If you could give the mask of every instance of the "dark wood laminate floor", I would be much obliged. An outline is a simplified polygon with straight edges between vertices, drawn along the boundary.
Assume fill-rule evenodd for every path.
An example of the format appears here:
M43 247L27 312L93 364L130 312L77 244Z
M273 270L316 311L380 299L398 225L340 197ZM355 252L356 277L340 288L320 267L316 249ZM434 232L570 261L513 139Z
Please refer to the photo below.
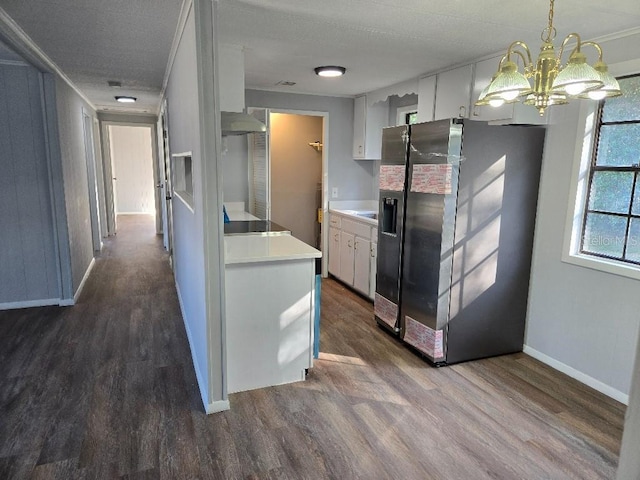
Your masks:
M230 395L231 411L208 416L203 413L170 269L150 218L121 217L119 237L108 241L77 305L68 309L52 307L0 312L0 479L174 479L495 479L614 479L625 407L522 354L518 354L437 369L430 367L374 325L371 304L330 279L323 282L321 356L305 382Z

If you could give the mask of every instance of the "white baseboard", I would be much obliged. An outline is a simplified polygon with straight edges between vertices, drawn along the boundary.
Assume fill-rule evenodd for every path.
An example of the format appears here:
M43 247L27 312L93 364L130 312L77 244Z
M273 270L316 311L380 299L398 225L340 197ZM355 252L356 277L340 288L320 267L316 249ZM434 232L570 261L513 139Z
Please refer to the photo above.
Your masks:
M72 305L76 303L94 266L95 264L95 258L92 258L92 259L84 275L82 280L75 293L73 298L73 302L66 305Z
M530 347L525 344L523 352L561 372L612 398L626 405L629 403L629 395L622 392L580 371Z
M179 286L177 282L175 282L176 289L183 321L187 335L197 380L202 402L207 414L215 413L231 409L230 408L228 400L222 400L209 403L206 386L207 384L201 376L201 372L195 352L193 338L186 317L182 298Z
M56 305L62 305L60 298L53 298L51 299L42 299L26 301L10 302L0 303L0 310L6 310L26 308L37 307L49 306Z
M205 407L206 413L209 414L216 413L228 410L230 409L230 405L228 400L219 400L221 401L216 401L212 403L211 403Z

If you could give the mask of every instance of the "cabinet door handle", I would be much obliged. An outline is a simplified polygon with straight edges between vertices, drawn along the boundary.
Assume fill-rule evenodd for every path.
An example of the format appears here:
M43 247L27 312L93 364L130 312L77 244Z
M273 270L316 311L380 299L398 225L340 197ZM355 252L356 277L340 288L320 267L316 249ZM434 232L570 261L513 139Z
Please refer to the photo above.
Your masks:
M351 247L353 246L351 240L348 240L347 245L349 248L353 248Z
M358 250L357 249L357 247L358 243L357 240L354 244L354 249Z
M466 107L464 106L460 106L459 111L459 116L460 118L464 118L466 115Z

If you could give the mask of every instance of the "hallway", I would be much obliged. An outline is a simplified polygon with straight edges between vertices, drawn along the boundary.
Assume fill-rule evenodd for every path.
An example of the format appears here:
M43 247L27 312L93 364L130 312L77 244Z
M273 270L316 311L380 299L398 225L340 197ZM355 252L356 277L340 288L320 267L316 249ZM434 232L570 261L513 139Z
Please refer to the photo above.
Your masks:
M477 480L482 479L605 479L614 477L623 424L624 406L522 354L434 369L373 324L371 304L332 280L323 281L321 355L305 382L230 395L231 411L204 415L169 266L151 216L120 216L118 236L108 239L76 307L52 307L0 312L0 479L325 479Z

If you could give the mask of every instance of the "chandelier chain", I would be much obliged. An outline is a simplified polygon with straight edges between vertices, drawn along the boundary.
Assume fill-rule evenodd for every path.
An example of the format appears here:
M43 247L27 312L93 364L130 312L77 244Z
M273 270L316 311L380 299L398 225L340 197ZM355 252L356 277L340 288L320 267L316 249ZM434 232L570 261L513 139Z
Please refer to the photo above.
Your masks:
M544 29L542 33L541 38L544 42L550 42L554 39L556 35L556 31L553 26L554 6L554 0L550 0L550 5L548 17L548 26Z

